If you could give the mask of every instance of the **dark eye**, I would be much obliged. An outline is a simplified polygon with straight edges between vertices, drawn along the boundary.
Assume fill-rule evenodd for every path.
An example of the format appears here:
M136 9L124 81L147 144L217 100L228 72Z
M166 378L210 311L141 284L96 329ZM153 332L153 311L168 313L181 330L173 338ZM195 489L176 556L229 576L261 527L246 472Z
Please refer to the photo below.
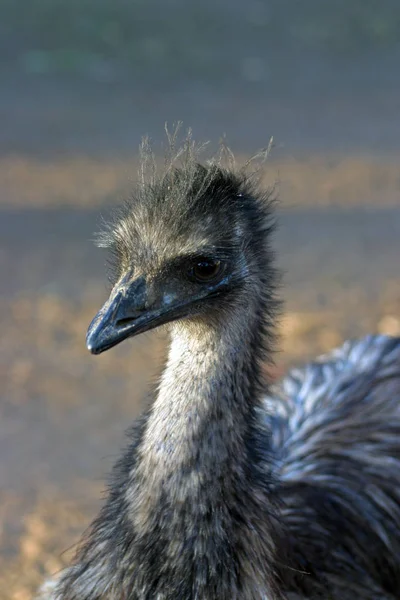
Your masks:
M196 260L193 265L191 269L191 274L194 279L199 282L207 282L213 280L219 273L221 269L221 262L218 260L203 258Z

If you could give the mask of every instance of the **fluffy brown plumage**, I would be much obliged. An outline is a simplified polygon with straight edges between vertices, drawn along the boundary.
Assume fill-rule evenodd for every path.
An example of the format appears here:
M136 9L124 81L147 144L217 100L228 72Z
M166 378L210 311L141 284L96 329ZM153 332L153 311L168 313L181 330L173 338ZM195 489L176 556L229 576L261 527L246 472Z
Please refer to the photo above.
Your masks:
M87 343L93 354L107 350L124 339L160 325L168 326L171 337L169 357L151 408L130 432L130 444L112 473L107 501L79 548L74 563L41 598L60 600L273 600L283 599L388 600L400 597L400 340L379 336L346 345L330 355L291 374L279 385L268 389L262 377L262 362L271 355L276 307L276 277L270 243L273 222L271 198L258 189L253 176L215 164L199 166L197 151L189 139L177 159L173 151L163 174L142 179L131 198L101 237L101 244L110 247L114 256L114 286L109 299L89 327Z

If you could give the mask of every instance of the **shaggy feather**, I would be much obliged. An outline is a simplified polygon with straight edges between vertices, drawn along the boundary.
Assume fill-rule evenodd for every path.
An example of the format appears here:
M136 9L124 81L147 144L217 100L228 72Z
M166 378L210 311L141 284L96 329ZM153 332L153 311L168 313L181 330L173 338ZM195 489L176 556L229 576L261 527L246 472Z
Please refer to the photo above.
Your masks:
M143 147L143 166L136 191L99 239L101 245L111 248L116 260L115 286L131 279L145 281L148 302L161 297L166 306L175 299L186 300L185 318L170 323L171 344L167 363L152 405L129 434L130 444L112 472L106 503L83 540L72 566L63 573L59 582L41 593L46 600L328 600L387 600L400 598L400 340L375 336L345 346L301 370L293 370L281 384L268 390L262 376L262 362L272 356L273 330L278 304L276 300L277 277L269 244L273 225L271 193L260 193L254 173L224 168L220 158L207 166L198 165L198 148L189 139L176 151L176 134L169 136L169 151L163 173L158 174L147 141ZM198 287L186 280L187 265L203 255L222 262L225 272L218 285L199 296Z
M277 477L280 483L280 496L284 502L281 518L289 528L295 554L300 559L299 567L312 576L296 577L298 589L310 588L313 594L320 589L321 598L400 598L400 339L383 336L370 336L356 342L347 342L340 348L301 369L293 370L280 385L272 387L266 401L267 422L272 434L272 445L279 462Z

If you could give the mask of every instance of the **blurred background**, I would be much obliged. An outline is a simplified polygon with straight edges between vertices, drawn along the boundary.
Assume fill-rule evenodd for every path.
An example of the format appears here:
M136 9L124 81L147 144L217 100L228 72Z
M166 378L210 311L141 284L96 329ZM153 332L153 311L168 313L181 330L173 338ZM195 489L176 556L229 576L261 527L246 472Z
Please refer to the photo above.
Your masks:
M161 367L166 342L157 332L125 343L111 352L94 359L85 349L85 328L107 295L105 256L90 242L99 222L129 189L136 176L138 145L143 134L150 134L158 150L165 122L180 120L193 127L196 139L217 141L223 133L236 155L244 159L274 137L274 147L266 168L265 183L280 182L280 228L276 236L277 259L284 273L285 314L280 324L281 342L272 376L277 377L291 365L366 332L400 334L400 3L396 0L202 0L0 0L0 230L1 307L0 504L0 600L29 600L38 584L68 561L73 545L99 506L104 479L123 442L123 432L139 411L149 385Z

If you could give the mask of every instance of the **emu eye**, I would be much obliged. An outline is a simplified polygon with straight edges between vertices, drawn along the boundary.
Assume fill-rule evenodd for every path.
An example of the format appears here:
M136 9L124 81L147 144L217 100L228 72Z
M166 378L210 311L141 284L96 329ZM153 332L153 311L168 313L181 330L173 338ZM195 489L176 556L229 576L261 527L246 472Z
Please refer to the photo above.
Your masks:
M219 273L221 269L221 263L219 260L215 260L206 258L201 258L196 260L192 267L191 272L192 278L199 282L208 282L214 279Z

